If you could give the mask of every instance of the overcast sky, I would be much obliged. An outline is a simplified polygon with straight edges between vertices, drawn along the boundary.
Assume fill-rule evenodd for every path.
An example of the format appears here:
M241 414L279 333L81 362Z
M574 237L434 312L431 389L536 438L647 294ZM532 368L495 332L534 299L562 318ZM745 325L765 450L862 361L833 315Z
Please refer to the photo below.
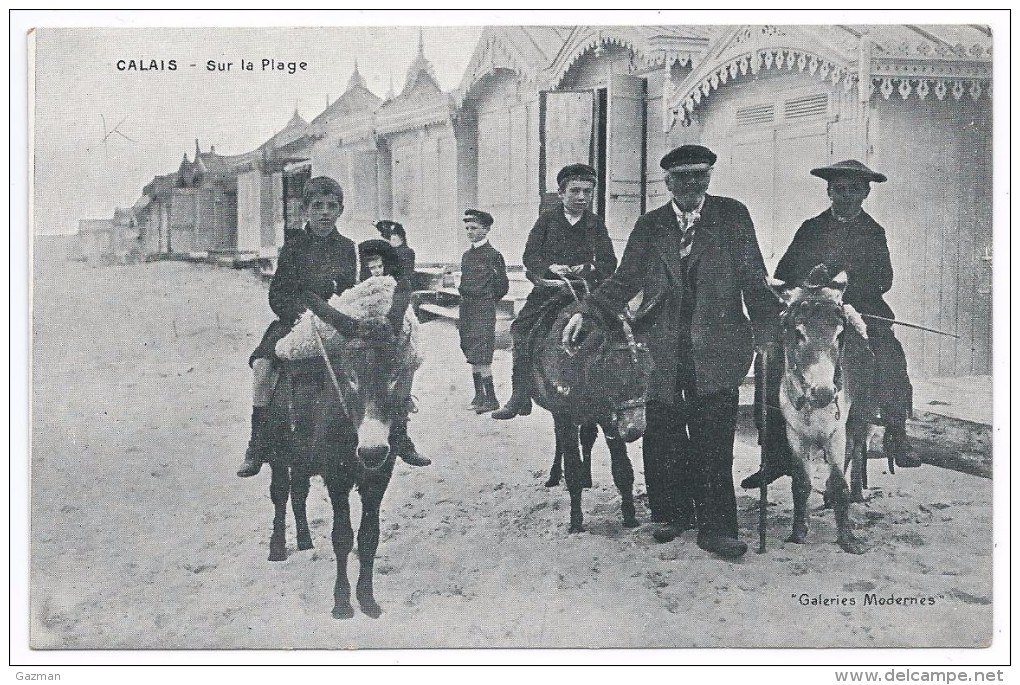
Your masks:
M344 91L356 60L370 90L384 97L392 78L397 93L403 86L407 69L418 49L418 27L231 28L227 29L41 29L36 32L35 85L35 231L40 234L76 232L79 218L109 218L115 206L130 206L153 176L175 170L185 152L192 159L197 137L204 152L213 144L219 154L239 154L257 147L285 125L296 109L309 121ZM457 88L482 27L423 27L424 50L434 67L442 88ZM176 59L177 71L119 71L117 60L153 61ZM307 62L306 72L262 71L263 58L287 62ZM208 72L206 61L233 62L230 72ZM254 62L254 71L240 71L241 59Z

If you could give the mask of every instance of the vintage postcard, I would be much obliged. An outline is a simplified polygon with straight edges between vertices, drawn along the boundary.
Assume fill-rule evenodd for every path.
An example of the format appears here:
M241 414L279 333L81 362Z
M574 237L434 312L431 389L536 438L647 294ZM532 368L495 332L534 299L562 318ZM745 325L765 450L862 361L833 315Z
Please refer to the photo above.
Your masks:
M1009 87L992 77L1010 37L988 22L934 20L747 23L637 13L639 22L576 24L549 17L345 26L306 15L306 26L40 26L27 33L30 146L30 457L27 649L42 662L63 650L304 650L482 648L964 649L958 660L979 664L1001 638L993 531L993 419L993 252L994 184L993 105Z

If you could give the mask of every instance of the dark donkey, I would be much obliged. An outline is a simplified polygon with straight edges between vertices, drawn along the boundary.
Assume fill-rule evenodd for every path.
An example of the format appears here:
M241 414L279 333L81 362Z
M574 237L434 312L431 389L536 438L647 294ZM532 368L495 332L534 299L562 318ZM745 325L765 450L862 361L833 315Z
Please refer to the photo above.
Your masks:
M794 287L775 280L770 285L785 305L781 318L785 368L779 392L779 406L785 419L787 435L794 459L793 478L794 512L793 531L787 541L803 544L807 535L807 501L811 488L809 461L819 453L829 470L824 501L834 507L837 529L837 542L845 551L858 554L866 551L863 542L853 535L849 518L850 490L845 475L846 466L851 463L854 499L859 501L866 456L868 430L873 414L871 392L873 357L867 341L865 323L851 306L842 304L842 295L847 285L847 275L844 271L832 278L822 265L814 268L803 284Z
M530 341L533 354L532 385L535 402L553 414L557 451L563 461L562 469L571 502L569 532L583 531L582 490L591 486L590 454L597 426L601 426L610 451L613 480L621 495L623 526L638 527L633 498L633 469L627 454L626 443L640 438L645 428L645 409L652 366L650 354L644 345L636 341L625 318L613 326L592 317L587 318L580 343L576 348L562 345L562 332L568 320L577 310L575 299L565 291L563 297L549 303L533 329ZM583 459L578 443L580 425L586 455Z
M275 509L269 561L286 559L285 520L289 493L296 522L298 550L313 547L306 516L306 503L311 475L320 474L326 484L333 510L332 542L337 566L332 616L339 619L353 617L346 562L354 544L349 501L351 489L357 486L363 508L357 538L360 568L355 595L363 612L374 619L383 612L374 597L373 580L374 560L380 537L380 506L393 471L394 457L388 446L388 430L394 402L402 400L393 392L408 360L405 341L352 339L333 347L319 358L283 362L281 375L270 409L270 433L273 437L271 496Z

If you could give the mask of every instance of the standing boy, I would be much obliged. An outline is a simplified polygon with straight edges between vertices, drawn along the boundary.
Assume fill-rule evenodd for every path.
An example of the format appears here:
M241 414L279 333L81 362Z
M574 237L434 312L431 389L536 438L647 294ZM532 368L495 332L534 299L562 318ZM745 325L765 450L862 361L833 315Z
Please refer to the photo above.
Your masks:
M467 361L472 367L475 395L469 407L479 414L498 409L500 405L495 395L491 368L495 339L496 303L508 293L509 285L504 258L488 241L487 237L494 220L489 213L475 209L466 209L463 217L464 227L472 246L462 255L460 291L461 301L459 322L461 346Z

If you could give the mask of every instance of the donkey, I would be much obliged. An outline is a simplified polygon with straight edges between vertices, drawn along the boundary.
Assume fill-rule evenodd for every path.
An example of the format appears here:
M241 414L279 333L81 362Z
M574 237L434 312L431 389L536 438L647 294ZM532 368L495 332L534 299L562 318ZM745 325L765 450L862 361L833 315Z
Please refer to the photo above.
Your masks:
M279 383L270 406L269 431L273 448L269 463L272 469L271 496L275 509L269 561L286 560L285 518L289 493L296 523L298 549L310 549L313 545L309 531L305 507L311 475L320 474L326 484L333 510L332 542L336 560L333 618L348 619L355 615L350 601L351 588L347 572L348 557L354 545L349 499L352 488L357 486L363 508L357 538L360 567L355 594L362 612L375 619L383 612L375 598L373 584L374 561L380 537L380 507L393 471L395 455L388 448L388 434L394 403L404 400L395 390L409 360L402 341L352 339L332 349L318 358L283 360Z
M597 426L601 426L610 450L613 481L620 493L623 525L629 528L638 527L633 498L634 473L624 444L638 439L645 430L645 410L652 367L651 355L644 345L636 341L627 321L621 318L619 332L592 317L586 317L586 325L580 345L576 348L564 346L561 340L563 329L579 305L566 298L550 302L531 333L532 357L531 379L535 402L553 414L557 453L562 455L562 471L570 497L570 533L583 532L582 492L585 487L591 487L590 454ZM583 459L579 448L579 427L586 455ZM555 460L551 477L557 475Z
M865 544L853 534L849 518L850 491L845 474L846 464L851 464L855 499L861 499L861 477L864 467L870 418L870 385L873 365L864 322L855 310L841 301L847 282L847 273L841 272L832 279L823 264L813 269L802 285L790 286L780 281L771 281L770 286L785 306L780 318L785 367L779 390L779 407L785 419L787 435L794 459L793 475L794 520L789 542L804 543L807 535L807 501L810 491L809 461L820 453L828 469L825 498L834 507L837 529L837 544L847 552L858 554L865 552Z

